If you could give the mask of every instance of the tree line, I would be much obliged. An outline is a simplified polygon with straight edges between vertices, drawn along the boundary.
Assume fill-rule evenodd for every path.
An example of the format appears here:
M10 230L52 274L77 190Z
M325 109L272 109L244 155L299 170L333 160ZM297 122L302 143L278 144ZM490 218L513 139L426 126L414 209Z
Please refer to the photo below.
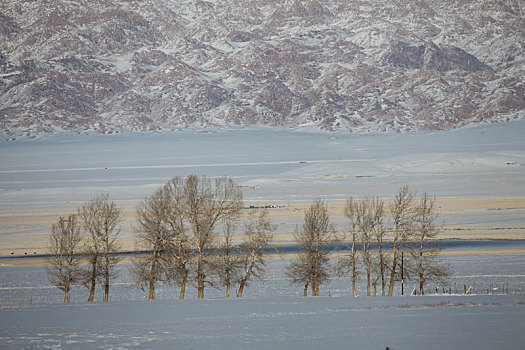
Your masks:
M176 285L180 289L179 298L184 299L188 284L196 288L198 298L204 298L205 287L225 288L227 298L234 288L237 297L242 297L244 289L255 279L263 279L265 271L265 256L270 249L279 250L272 244L276 227L271 221L268 210L260 208L250 209L249 215L242 216L243 196L240 187L228 176L212 179L202 176L191 175L185 178L175 177L138 203L136 210L136 247L139 252L132 257L131 271L134 283L147 293L147 300L154 300L158 284ZM286 268L285 273L291 282L304 286L304 294L319 295L320 286L334 276L351 276L353 294L357 297L356 282L361 274L366 275L367 295L376 294L379 284L382 295L392 295L395 283L400 281L400 266L401 254L407 253L407 262L403 268L404 277L417 280L422 295L426 281L444 279L447 275L446 268L437 261L438 248L434 242L439 230L436 221L435 198L425 193L418 199L406 186L401 188L391 204L386 206L381 198L348 199L344 211L348 226L344 233L337 233L334 226L330 224L327 206L323 200L315 200L305 212L303 224L295 228L294 237L298 247L298 254ZM75 214L60 218L51 226L46 267L50 282L64 292L64 302L69 302L69 293L73 285L84 285L89 291L88 301L93 301L97 284L104 288L104 301L108 301L110 285L116 276L115 266L121 261L119 239L122 216L120 209L103 193L80 206ZM337 246L346 248L346 253L332 260L331 251ZM391 248L386 250L386 241L391 242Z
M443 283L449 275L448 268L439 261L439 246L436 240L439 230L435 205L436 198L424 192L418 200L406 185L400 188L393 201L388 205L379 197L366 197L362 199L348 198L343 212L348 226L344 233L338 234L330 223L327 206L322 200L315 200L305 212L303 225L295 229L294 237L299 247L299 254L288 267L285 273L293 283L303 285L305 297L310 289L312 297L319 295L319 286L334 276L351 278L353 296L357 296L356 282L362 274L366 279L366 296L377 295L379 287L382 295L392 296L396 282L403 282L404 278L418 281L415 293L424 294L424 288L427 282ZM334 245L344 246L346 253L337 257L335 265L331 266L331 249ZM403 265L401 260L406 252L407 258Z

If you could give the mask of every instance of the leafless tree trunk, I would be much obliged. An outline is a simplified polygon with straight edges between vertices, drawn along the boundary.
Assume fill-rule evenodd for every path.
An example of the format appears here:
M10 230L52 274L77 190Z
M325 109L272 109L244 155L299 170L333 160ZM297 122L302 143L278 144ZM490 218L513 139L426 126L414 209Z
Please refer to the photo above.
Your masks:
M319 296L319 286L328 280L329 276L328 266L330 261L329 256L329 247L336 242L334 227L329 224L329 218L326 204L321 200L315 200L310 207L305 211L304 222L301 228L297 228L294 235L299 247L300 252L297 259L293 261L288 268L286 273L293 283L299 283L310 284L313 296Z
M214 268L218 275L221 283L226 289L226 298L230 298L230 291L233 283L241 278L240 275L240 271L242 267L241 257L239 253L239 246L234 243L233 236L234 238L235 225L233 222L229 221L224 224L224 228L222 237L218 247L217 259L214 264Z
M45 258L47 274L51 283L64 292L64 302L69 303L69 291L73 285L81 280L81 270L79 266L81 260L79 254L79 250L82 239L80 228L74 215L70 215L67 219L60 217L57 223L52 225L49 239L48 250L49 257Z
M84 271L84 280L83 282L85 286L89 288L89 293L88 302L93 302L94 298L95 290L97 282L97 278L99 274L98 268L100 263L99 260L99 252L98 247L94 247L92 246L86 245L84 250L84 254L88 261L88 270Z
M300 252L295 260L292 261L285 271L285 275L288 277L293 284L297 284L304 285L304 290L303 295L307 297L308 289L311 283L312 275L311 261L309 259L309 255L302 252Z
M383 281L384 274L382 274L381 268L386 266L382 265L382 260L380 257L381 254L379 250L371 252L371 257L372 255L371 262L371 283L373 287L373 297L377 296L378 284ZM382 296L385 296L385 289L382 285Z
M265 260L264 259L264 250L268 248L273 238L272 232L277 228L270 222L268 210L256 210L250 214L245 225L245 234L246 238L240 245L239 250L243 273L239 281L239 288L236 297L241 298L245 287L252 276L261 279L264 273Z
M399 190L389 208L392 221L392 232L393 250L390 271L390 279L389 283L388 296L392 296L400 262L401 253L405 245L410 239L412 232L413 234L414 210L414 194L410 192L408 186L402 186Z
M132 270L135 282L139 286L144 290L148 289L148 296L147 300L155 300L155 287L157 283L167 279L165 269L169 258L166 252L166 248L169 244L170 237L169 228L164 221L169 204L169 199L164 196L165 193L162 188L156 191L137 205L137 245L139 249L149 251L148 255L144 256L137 256L132 259L134 266Z
M185 299L185 293L191 268L193 257L193 251L188 237L184 234L175 237L170 243L166 251L169 256L167 259L168 263L168 280L176 283L180 288L179 299Z
M379 274L375 275L375 276L372 281L373 291L373 296L375 297L377 294L377 284L379 280L380 275Z
M185 295L186 288L188 277L188 269L184 268L182 275L181 283L181 287L179 297L180 300L184 299Z
M424 293L424 286L426 282L432 280L442 282L449 275L447 267L441 264L438 259L439 246L435 240L439 232L438 228L435 222L437 215L435 208L435 197L431 197L427 192L422 195L416 210L415 223L415 230L413 244L412 256L415 261L419 292L422 296Z
M347 200L344 212L344 214L347 219L349 224L348 229L350 232L350 238L342 235L341 240L342 244L345 244L351 253L340 257L336 265L336 271L338 275L345 276L351 271L353 297L357 297L356 284L358 273L357 265L358 261L358 250L357 243L359 234L358 229L361 219L357 217L358 210L357 206L358 202L354 201L352 197Z
M118 226L120 222L120 211L114 202L109 201L109 196L105 193L94 198L79 208L78 215L82 222L84 229L89 235L89 239L86 243L85 256L86 254L89 264L89 268L85 283L89 287L90 291L88 301L93 301L95 288L98 281L102 281L104 288L104 300L108 302L109 296L109 288L111 280L115 277L114 267L118 263L119 259L116 254L120 249L117 240L120 230Z
M187 229L190 225L186 223L187 216L186 197L186 184L183 178L179 177L174 177L164 186L162 190L167 200L166 210L163 219L168 227L169 233L169 238L165 240L164 248L169 255L171 264L169 268L169 281L175 281L180 287L179 299L184 299L190 269L193 256L194 249L191 244Z
M349 221L351 233L351 254L340 258L336 266L336 270L340 275L344 275L352 270L352 283L354 296L356 296L355 284L358 274L357 269L358 251L356 247L358 239L361 244L361 249L359 250L366 275L367 283L367 296L370 296L372 279L373 255L371 249L372 242L374 238L378 245L379 273L382 283L382 290L385 291L385 265L386 257L383 250L383 243L384 235L383 220L384 216L383 203L381 199L367 197L360 200L348 199L345 209L345 215Z
M386 273L387 257L384 251L384 244L385 230L383 225L384 211L384 205L381 199L377 198L376 200L374 214L373 235L375 239L377 246L377 264L376 262L377 269L376 273L378 277L376 280L376 285L379 278L381 282L381 290L382 296L385 296L386 286L386 281L385 277ZM376 292L375 290L376 288L374 285L374 297Z
M155 285L159 282L175 283L180 286L180 299L184 298L190 263L193 253L186 234L185 221L185 213L184 180L176 176L165 185L159 188L137 206L138 233L137 242L142 248L151 251L150 255L146 257L138 257L134 259L135 266L134 271L137 284L144 289L149 283L149 300L155 299Z
M226 221L238 216L239 212L242 207L242 193L239 188L230 178L217 178L213 184L205 177L198 177L195 175L191 175L186 179L184 188L185 210L185 217L188 221L192 231L192 236L190 241L197 257L197 269L196 274L198 294L198 298L204 298L204 291L206 280L206 268L211 265L208 254L214 243L214 230L218 222L222 220Z
M378 269L377 273L381 282L381 293L384 297L386 293L386 279L387 257L384 251L384 236L385 232L381 226L375 231L375 235L377 246L378 252L377 250Z
M133 266L130 268L134 283L144 291L148 291L147 300L155 300L156 293L155 295L156 286L161 280L160 276L161 272L160 264L158 261L157 253L153 252L151 256L136 256L131 258Z
M363 262L366 271L367 285L367 296L370 296L371 280L371 250L370 252L371 237L370 232L366 229L362 231L361 230L361 234L360 238L362 243L362 248L361 250Z
M366 270L367 280L367 296L370 296L372 265L372 253L370 249L374 234L379 228L382 216L383 208L383 204L380 199L367 197L358 202L356 212L358 224L358 230L360 234L360 238L362 243L362 248L361 250L363 262Z

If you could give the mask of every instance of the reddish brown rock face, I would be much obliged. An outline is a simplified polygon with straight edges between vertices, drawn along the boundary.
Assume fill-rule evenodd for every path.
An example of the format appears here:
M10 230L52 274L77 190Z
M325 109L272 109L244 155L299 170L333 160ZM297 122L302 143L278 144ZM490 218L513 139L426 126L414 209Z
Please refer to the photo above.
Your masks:
M310 0L271 1L239 0L138 2L100 0L83 3L67 3L58 0L25 2L6 0L0 6L0 135L9 139L59 131L114 133L126 130L158 130L175 127L212 127L260 124L291 127L312 126L325 130L374 131L438 130L455 128L474 123L519 119L525 116L524 58L525 54L524 11L518 1L502 2L494 0L459 3L455 1L407 1L405 5L385 0L370 1Z

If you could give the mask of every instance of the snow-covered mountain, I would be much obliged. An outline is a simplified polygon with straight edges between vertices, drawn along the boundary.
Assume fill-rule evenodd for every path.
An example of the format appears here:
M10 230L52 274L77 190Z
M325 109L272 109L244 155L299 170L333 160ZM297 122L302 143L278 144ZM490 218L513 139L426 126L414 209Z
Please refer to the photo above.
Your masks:
M193 127L219 127L227 125L261 125L315 128L356 132L454 128L475 123L525 118L525 4L519 0L397 0L354 1L350 0L143 0L3 0L0 4L0 135L10 139L60 131L112 133L133 130L141 131Z

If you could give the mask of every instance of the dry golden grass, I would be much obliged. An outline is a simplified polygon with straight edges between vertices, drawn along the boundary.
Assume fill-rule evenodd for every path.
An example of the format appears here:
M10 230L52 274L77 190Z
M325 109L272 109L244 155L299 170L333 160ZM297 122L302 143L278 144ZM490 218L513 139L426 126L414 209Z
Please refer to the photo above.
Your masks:
M17 309L19 309L25 307L24 305L14 304L15 303L11 304L7 303L8 304L0 304L0 310Z
M459 197L457 198L437 198L437 205L440 216L445 221L439 238L446 239L525 239L525 197ZM50 227L59 217L74 212L75 207L70 204L47 206L35 202L12 207L6 203L0 203L0 256L41 254L45 252ZM271 204L279 206L269 210L273 222L279 226L274 236L277 244L286 244L293 243L293 228L303 221L304 210L308 208L312 201L284 201L280 202L263 203L247 202L246 206L253 205L258 206ZM133 226L135 219L134 201L127 201L126 205L122 207L123 221L121 236L123 249L132 251L135 247L135 234ZM331 221L337 225L340 231L344 231L345 217L342 215L346 200L331 200L327 202ZM508 249L509 250L467 251L457 251L443 253L450 255L525 254L524 250ZM248 215L250 209L242 211L244 216Z

